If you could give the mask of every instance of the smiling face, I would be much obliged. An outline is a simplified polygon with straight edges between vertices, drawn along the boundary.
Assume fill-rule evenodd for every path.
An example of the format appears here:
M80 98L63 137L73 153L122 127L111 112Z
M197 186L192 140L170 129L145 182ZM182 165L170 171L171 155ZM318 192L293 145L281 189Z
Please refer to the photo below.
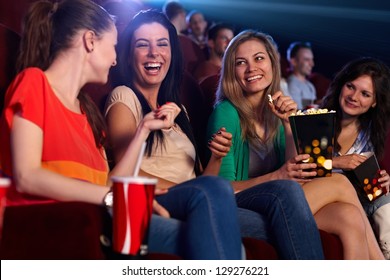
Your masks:
M312 70L314 66L314 56L312 50L308 48L302 48L300 49L299 49L296 55L296 57L291 60L294 70L293 69L294 73L304 77L309 76L312 72Z
M235 57L235 75L239 84L245 93L250 94L259 93L259 92L263 93L266 88L270 85L273 79L272 64L271 60L263 43L255 39L251 39L238 46Z
M142 91L142 88L159 87L166 76L170 66L171 60L171 49L168 30L159 23L148 23L140 26L134 33L133 39L131 43L133 52L133 64L135 75L135 79L134 83L136 87Z
M363 75L352 81L347 83L342 87L340 96L339 98L340 106L343 112L344 116L348 116L357 117L367 112L371 108L376 106L376 101L373 83L371 77L367 75Z

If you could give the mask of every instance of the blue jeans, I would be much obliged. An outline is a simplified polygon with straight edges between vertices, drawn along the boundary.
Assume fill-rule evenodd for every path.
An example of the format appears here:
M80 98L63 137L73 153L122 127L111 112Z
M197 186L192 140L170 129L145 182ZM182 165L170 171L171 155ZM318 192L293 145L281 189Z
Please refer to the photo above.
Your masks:
M161 217L153 216L151 226L149 238L149 250L152 252L162 252L178 254L185 259L242 259L241 238L237 215L237 209L235 200L231 185L227 180L218 177L202 176L197 178L183 183L169 189L169 193L156 197L156 200L169 211L172 219L166 219Z
M355 186L356 191L358 195L360 201L369 219L371 219L372 215L381 207L385 205L390 203L390 195L383 195L373 201L369 201L362 187Z
M267 225L269 232L265 237L274 245L281 259L324 259L319 231L300 185L294 181L284 180L276 180L267 182L250 188L236 194L236 199L238 207L247 209L258 213L266 219L260 226L263 227ZM240 215L240 219L250 219L245 221L247 227L254 221L251 217L247 217ZM257 235L252 237L258 238Z

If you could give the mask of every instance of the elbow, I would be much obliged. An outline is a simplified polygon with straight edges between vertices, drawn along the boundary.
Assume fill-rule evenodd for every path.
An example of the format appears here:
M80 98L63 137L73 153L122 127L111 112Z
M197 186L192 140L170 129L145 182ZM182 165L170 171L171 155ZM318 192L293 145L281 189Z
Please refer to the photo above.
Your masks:
M30 176L26 175L28 174L20 173L16 173L18 174L14 175L14 183L15 187L18 192L23 193L30 194L32 190L31 185L32 187Z

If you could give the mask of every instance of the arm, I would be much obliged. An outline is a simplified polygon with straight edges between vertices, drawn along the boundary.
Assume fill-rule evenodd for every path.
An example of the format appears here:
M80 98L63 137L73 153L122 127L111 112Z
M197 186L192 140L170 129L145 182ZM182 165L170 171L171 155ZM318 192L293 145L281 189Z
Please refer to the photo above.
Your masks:
M70 178L42 168L41 168L43 140L43 131L35 124L23 118L16 114L13 120L13 125L11 133L11 149L13 165L13 171L16 187L18 191L34 195L46 197L61 201L78 201L96 204L101 204L104 196L108 192L109 187L95 185L88 182Z
M287 159L295 157L297 153L293 137L291 126L288 117L293 113L297 112L297 105L294 101L290 96L284 96L282 92L278 90L272 97L273 102L270 106L275 115L280 119L284 128L286 145L285 158Z
M235 193L249 188L256 185L269 181L274 180L287 179L296 181L303 184L312 180L310 179L305 179L316 175L316 171L304 171L307 169L312 169L316 167L316 163L302 163L302 161L309 158L309 155L305 154L306 155L298 155L294 157L289 160L280 168L273 172L260 176L246 180L242 181L236 181L232 183Z
M168 129L174 124L174 120L180 111L179 107L173 103L166 104L162 106L154 112L151 112L144 116L144 117L138 126L137 126L135 117L129 108L125 105L119 102L112 106L110 110L107 112L106 117L109 129L109 136L114 148L114 155L116 164L110 175L117 175L126 176L133 175L136 161L143 142L145 142L151 130ZM158 178L158 188L167 188L175 184L162 178ZM146 173L140 170L140 175L156 177Z

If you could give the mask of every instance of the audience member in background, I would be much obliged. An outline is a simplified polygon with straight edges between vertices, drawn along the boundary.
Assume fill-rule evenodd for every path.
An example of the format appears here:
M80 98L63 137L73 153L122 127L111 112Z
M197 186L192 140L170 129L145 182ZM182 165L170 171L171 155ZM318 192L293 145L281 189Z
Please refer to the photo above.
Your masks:
M117 81L122 85L115 88L108 100L106 113L109 129L109 136L113 142L116 161L123 156L123 147L132 139L136 127L144 114L167 102L175 102L168 105L174 108L181 107L178 95L182 71L181 58L177 37L173 26L162 14L151 11L138 14L127 28L118 46L118 54ZM275 195L276 199L269 199L266 203L268 210L268 220L264 221L258 213L239 208L240 222L246 226L245 230L251 230L255 236L261 238L266 230L265 226L268 222L279 229L271 239L276 241L281 258L292 259L318 259L323 258L322 249L317 227L305 201L299 185L287 182L284 190L284 181L276 181L269 184L271 195ZM163 130L162 135L149 138L147 152L141 165L141 174L158 178L158 188L169 188L168 194L184 187L176 184L195 178L201 170L198 163L197 154L187 117L183 108L175 120L176 124L169 130ZM221 158L225 156L231 144L230 135L223 129L218 128L213 134L209 142L209 146L212 152L211 160L202 174L218 174ZM160 200L164 196L156 198L170 212L173 217L180 219L184 218L177 205L181 201L175 200ZM214 198L214 185L197 186L197 189L206 191L212 199L209 206L211 210L220 208L225 202L220 198ZM236 219L234 215L229 218L219 212L215 214L216 228L225 231L220 238L230 234L231 229L227 227L221 228L224 219ZM262 205L261 201L257 201L257 195L253 194L252 203ZM285 193L286 197L279 197L280 192ZM209 235L202 238L209 239L215 235ZM202 217L197 221L202 224ZM187 188L189 192L194 190Z
M80 0L66 0L62 2L37 1L33 3L25 19L21 50L18 66L21 71L8 89L6 96L6 105L0 123L0 164L4 175L12 178L13 183L7 195L7 204L12 205L50 203L57 201L78 201L102 205L110 188L110 176L133 176L140 148L152 130L171 129L177 114L170 105L163 105L158 109L145 115L134 132L133 140L124 149L123 157L109 173L104 146L106 136L105 121L87 95L79 90L87 83L107 83L109 69L116 64L115 46L117 42L117 31L112 18L106 11L92 1ZM237 211L229 183L217 178L205 177L198 180L185 183L174 194L158 190L155 194L162 194L163 198L183 202L182 213L192 219L200 220L183 239L181 232L183 226L178 220L168 219L169 213L155 201L154 210L165 217L153 215L149 239L150 251L175 253L179 250L187 249L187 258L233 258L237 259L241 257L240 235L237 219L232 219ZM221 202L214 201L218 206L217 213L210 214L209 198L196 190L198 185L211 188L220 196ZM225 228L233 229L228 238L223 238L228 233ZM195 190L191 193L184 194L189 186ZM221 235L217 223L224 223ZM215 220L214 216L225 217Z
M218 23L211 26L208 31L208 39L207 43L209 56L207 60L198 64L193 74L193 76L197 79L199 83L206 77L219 74L221 69L223 55L230 41L234 36L234 29L230 25L222 23Z
M176 28L177 34L183 34L184 30L185 32L187 28L186 16L186 12L182 4L177 1L172 1L168 0L164 5L162 9L163 12L174 26Z
M205 60L206 58L205 54L201 48L187 36L183 33L187 28L186 17L186 13L184 7L178 2L174 1L170 1L165 4L163 8L163 12L175 27L178 35L181 49L183 54L184 62L184 68L188 73L192 73L195 68L197 64Z
M310 169L316 167L316 163L302 163L310 156L306 154L297 155L288 116L296 111L297 107L294 101L280 92L280 66L278 52L270 35L248 29L233 38L225 52L219 86L217 92L217 101L215 109L209 119L208 133L210 137L217 127L224 126L232 135L232 146L227 156L222 159L220 175L232 182L238 206L252 210L267 211L267 203L253 203L251 189L263 189L265 202L269 199L270 188L267 186L279 179L288 179L296 181L284 185L285 189L296 185L306 193L300 197L302 203L308 203L320 229L337 234L343 243L345 259L384 259L368 220L353 187L345 176L336 173L329 177L309 179L317 173ZM268 95L272 95L272 103L268 101ZM288 196L283 189L281 196ZM273 233L278 231L278 228L273 228Z
M186 19L188 30L187 36L197 44L202 50L206 48L207 44L207 40L206 31L208 23L207 22L204 17L204 15L200 12L196 10L192 10L187 16Z
M120 162L124 155L125 149L135 136L137 126L149 112L164 109L172 113L175 119L172 127L150 134L147 140L146 152L140 168L140 175L158 178L157 189L169 189L168 193L155 199L169 211L170 215L176 219L183 221L182 230L186 243L179 254L187 258L220 259L240 259L240 239L237 220L237 210L231 209L233 193L227 191L228 182L218 180L218 177L204 176L196 178L196 174L200 174L201 169L194 144L194 138L186 112L181 104L179 96L181 78L183 74L180 47L175 28L162 12L147 10L137 14L126 28L118 44L118 67L114 68L113 77L115 88L107 99L106 114L109 136L114 152L115 162ZM207 175L218 174L221 154L213 146L226 146L219 144L220 138L229 149L229 139L225 139L223 129L210 144L213 154L209 164L202 174ZM224 229L232 227L232 233ZM197 206L200 202L203 206Z
M348 63L337 73L323 102L323 107L336 111L335 156L333 160L333 168L346 171L354 169L367 159L362 153L374 152L379 159L384 155L386 137L389 129L390 107L390 69L385 63L373 58L359 58ZM379 181L385 194L373 201L368 200L362 187L355 186L360 200L367 215L370 219L377 236L380 246L386 258L390 260L390 199L389 192L390 178L386 170L381 170Z
M291 73L287 79L289 93L293 100L297 103L298 109L305 109L309 105L315 103L317 98L316 95L316 91L314 86L308 79L308 77L311 73L314 66L314 58L311 46L311 44L306 42L292 42L287 51L287 58L290 64L291 69Z

